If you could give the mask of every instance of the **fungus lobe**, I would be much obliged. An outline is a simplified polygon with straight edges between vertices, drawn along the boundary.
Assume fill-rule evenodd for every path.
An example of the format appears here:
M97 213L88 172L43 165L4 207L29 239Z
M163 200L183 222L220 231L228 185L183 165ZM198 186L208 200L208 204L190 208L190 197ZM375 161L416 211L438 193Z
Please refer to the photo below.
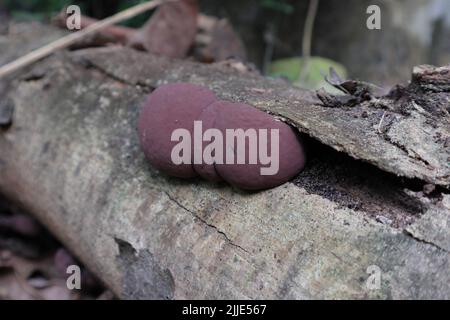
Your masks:
M141 145L146 157L154 167L170 175L182 178L192 178L199 174L202 178L212 181L225 181L239 188L249 190L259 190L275 187L291 179L303 169L305 164L305 153L300 138L293 128L270 115L247 104L218 101L212 92L206 88L188 83L179 83L160 86L147 99L139 117L138 129ZM172 153L180 140L173 141L172 135L176 129L181 129L189 135L187 161L177 165L173 162ZM201 123L201 143L193 142L198 135L194 127L195 121L195 128ZM211 148L216 139L220 140L220 148ZM206 163L204 155L209 151L212 156ZM213 129L217 136L207 135L208 129Z
M297 174L304 168L305 162L305 153L300 139L294 130L290 126L268 114L244 103L235 103L225 102L223 106L217 115L215 126L223 133L227 140L224 146L224 155L228 152L233 152L235 157L233 164L227 164L225 160L223 164L216 164L215 168L218 174L227 182L239 188L247 190L260 190L274 187L286 182ZM237 161L239 151L236 142L230 141L225 133L227 129L241 129L245 131L249 129L254 129L257 133L257 151L258 155L256 163L251 164L249 157L251 144L249 143L250 138L246 139L245 148L246 164L238 164ZM271 166L278 170L273 174L262 174L261 169L266 168L267 169ZM278 141L272 141L273 136L270 132L278 132ZM262 144L261 140L264 136L268 137L266 143ZM235 146L233 149L229 148L230 144ZM277 148L278 155L274 154ZM270 162L266 161L270 157ZM265 129L268 131L260 131Z
M146 157L154 167L172 176L183 178L193 178L196 174L191 164L174 164L171 158L172 149L177 145L178 141L171 141L172 132L177 129L186 129L192 134L194 121L198 119L204 108L216 100L215 96L209 89L189 83L176 83L161 86L152 92L147 99L139 117L138 130L141 145Z
M216 129L215 126L217 116L220 111L224 106L224 101L218 101L213 103L203 110L202 114L200 115L199 119L202 123L203 132L205 132L209 129ZM224 181L217 173L214 163L208 164L204 161L199 164L194 164L194 169L198 175L207 180L215 182ZM211 137L208 141L202 143L200 152L204 152L206 147L215 139Z

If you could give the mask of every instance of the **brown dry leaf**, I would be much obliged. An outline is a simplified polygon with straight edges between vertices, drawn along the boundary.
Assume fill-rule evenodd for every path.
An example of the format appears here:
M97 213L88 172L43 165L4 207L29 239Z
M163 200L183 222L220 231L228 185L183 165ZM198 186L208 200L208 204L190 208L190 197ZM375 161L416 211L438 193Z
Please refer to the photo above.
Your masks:
M16 214L12 215L0 215L0 227L19 233L19 234L32 237L38 235L41 231L41 227L34 219L27 215L21 214Z
M43 289L49 287L51 283L50 282L48 278L43 275L39 274L35 274L37 275L32 275L31 277L27 279L27 283L31 286L36 289Z
M28 300L37 299L38 295L32 287L28 287L22 280L19 276L16 275L13 268L5 267L0 267L0 300Z
M58 278L58 272L55 268L53 261L53 257L44 257L40 259L28 259L15 255L9 251L5 250L0 250L0 299L27 300L43 299L56 300L79 299L80 295L78 291L69 290L64 279Z
M137 32L132 36L128 44L132 47L150 52L154 54L166 56L172 58L182 58L186 56L195 39L197 28L197 23L198 7L197 0L180 0L179 2L171 3L161 6L157 10L145 25Z
M39 290L39 293L42 299L49 300L76 300L80 299L80 293L76 290L69 290L66 285L66 281L59 279L52 279L52 285L48 287Z
M107 27L100 30L96 33L86 37L71 46L71 48L76 49L85 48L95 46L103 46L117 43L124 45L127 43L129 38L137 31L136 29L118 25L113 25ZM66 23L68 16L65 7L54 17L52 19L52 24L62 29L66 29ZM99 21L99 20L92 18L87 16L81 15L80 20L80 25L81 29L84 29Z
M0 197L0 299L15 299L20 300L41 299L61 300L72 299L94 299L105 289L93 275L80 264L68 250L58 244L36 220ZM66 282L68 275L66 271L68 266L73 264L80 265L81 271L81 282L82 290L68 290Z
M199 60L205 62L214 62L223 61L227 59L232 58L244 61L247 59L247 56L245 48L241 39L234 29L230 22L226 19L219 19L202 15L199 18L199 26L200 32L197 36L197 40L198 48L196 48L196 54Z

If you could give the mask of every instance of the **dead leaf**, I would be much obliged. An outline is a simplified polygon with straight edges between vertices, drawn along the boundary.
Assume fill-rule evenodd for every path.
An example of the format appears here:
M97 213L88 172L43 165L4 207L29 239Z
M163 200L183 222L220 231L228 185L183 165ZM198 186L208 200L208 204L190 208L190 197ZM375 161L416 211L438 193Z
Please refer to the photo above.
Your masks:
M0 216L0 227L19 233L19 234L32 237L38 235L41 230L40 226L34 219L29 216L22 214L16 214L8 216Z
M197 46L195 53L199 61L206 62L217 62L232 58L244 61L247 59L247 56L245 48L241 39L227 19L219 19L212 17L203 16L199 21L199 28L200 32L197 36L196 42Z
M182 58L186 56L194 41L197 30L197 21L198 7L197 0L181 0L181 1L164 5L158 8L145 25L130 38L128 45L134 48L147 51L154 54L165 56L172 58Z

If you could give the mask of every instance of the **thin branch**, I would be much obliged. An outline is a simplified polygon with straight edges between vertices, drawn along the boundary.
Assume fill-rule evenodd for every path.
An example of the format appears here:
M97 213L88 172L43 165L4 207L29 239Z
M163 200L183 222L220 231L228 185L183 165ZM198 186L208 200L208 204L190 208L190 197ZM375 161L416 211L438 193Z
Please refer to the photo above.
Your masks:
M104 28L98 31L98 34L104 36L109 40L120 43L125 45L130 37L138 30L136 29L123 26L117 26L113 25ZM53 19L52 24L53 24L61 28L65 27L68 16L64 9ZM81 15L80 20L80 30L85 29L91 25L98 22L99 20L87 16Z
M317 10L319 2L319 0L310 0L310 1L306 18L303 32L302 47L302 54L304 63L304 67L299 81L303 82L306 80L306 76L308 75L310 67L311 45L312 41L312 37L315 19L317 14Z
M29 65L57 51L68 47L86 36L93 34L104 28L126 20L152 9L162 4L169 2L180 1L178 0L154 0L148 2L142 3L120 12L97 22L91 25L86 28L58 39L19 58L1 67L0 68L0 78L12 73L19 69Z
M318 6L319 0L310 0L310 2L305 22L303 35L302 46L302 54L304 58L309 58L311 55L311 47L313 28Z

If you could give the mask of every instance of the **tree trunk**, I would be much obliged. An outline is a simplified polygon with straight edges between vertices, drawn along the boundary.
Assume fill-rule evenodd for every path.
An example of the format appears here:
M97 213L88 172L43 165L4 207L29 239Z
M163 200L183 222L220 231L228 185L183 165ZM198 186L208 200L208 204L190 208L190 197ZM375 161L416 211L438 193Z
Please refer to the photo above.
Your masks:
M334 107L324 106L315 93L296 89L283 82L266 79L236 64L203 65L184 61L169 60L124 48L115 47L58 53L9 79L0 81L3 97L0 108L14 108L12 123L0 129L0 192L21 203L47 226L121 298L193 299L236 298L298 299L303 298L450 298L450 242L449 147L445 148L450 132L445 103L429 110L429 101L448 101L448 81L435 69L417 69L414 85L400 92L401 99L387 98ZM310 159L307 169L291 182L270 190L256 193L246 193L227 186L198 180L186 181L167 177L148 165L139 147L136 129L137 116L147 93L162 83L187 81L208 86L221 98L247 102L282 118L310 137ZM24 44L19 40L32 30L21 35L5 36L0 43L0 63L5 63ZM45 36L58 35L49 27ZM404 100L405 91L411 99Z

